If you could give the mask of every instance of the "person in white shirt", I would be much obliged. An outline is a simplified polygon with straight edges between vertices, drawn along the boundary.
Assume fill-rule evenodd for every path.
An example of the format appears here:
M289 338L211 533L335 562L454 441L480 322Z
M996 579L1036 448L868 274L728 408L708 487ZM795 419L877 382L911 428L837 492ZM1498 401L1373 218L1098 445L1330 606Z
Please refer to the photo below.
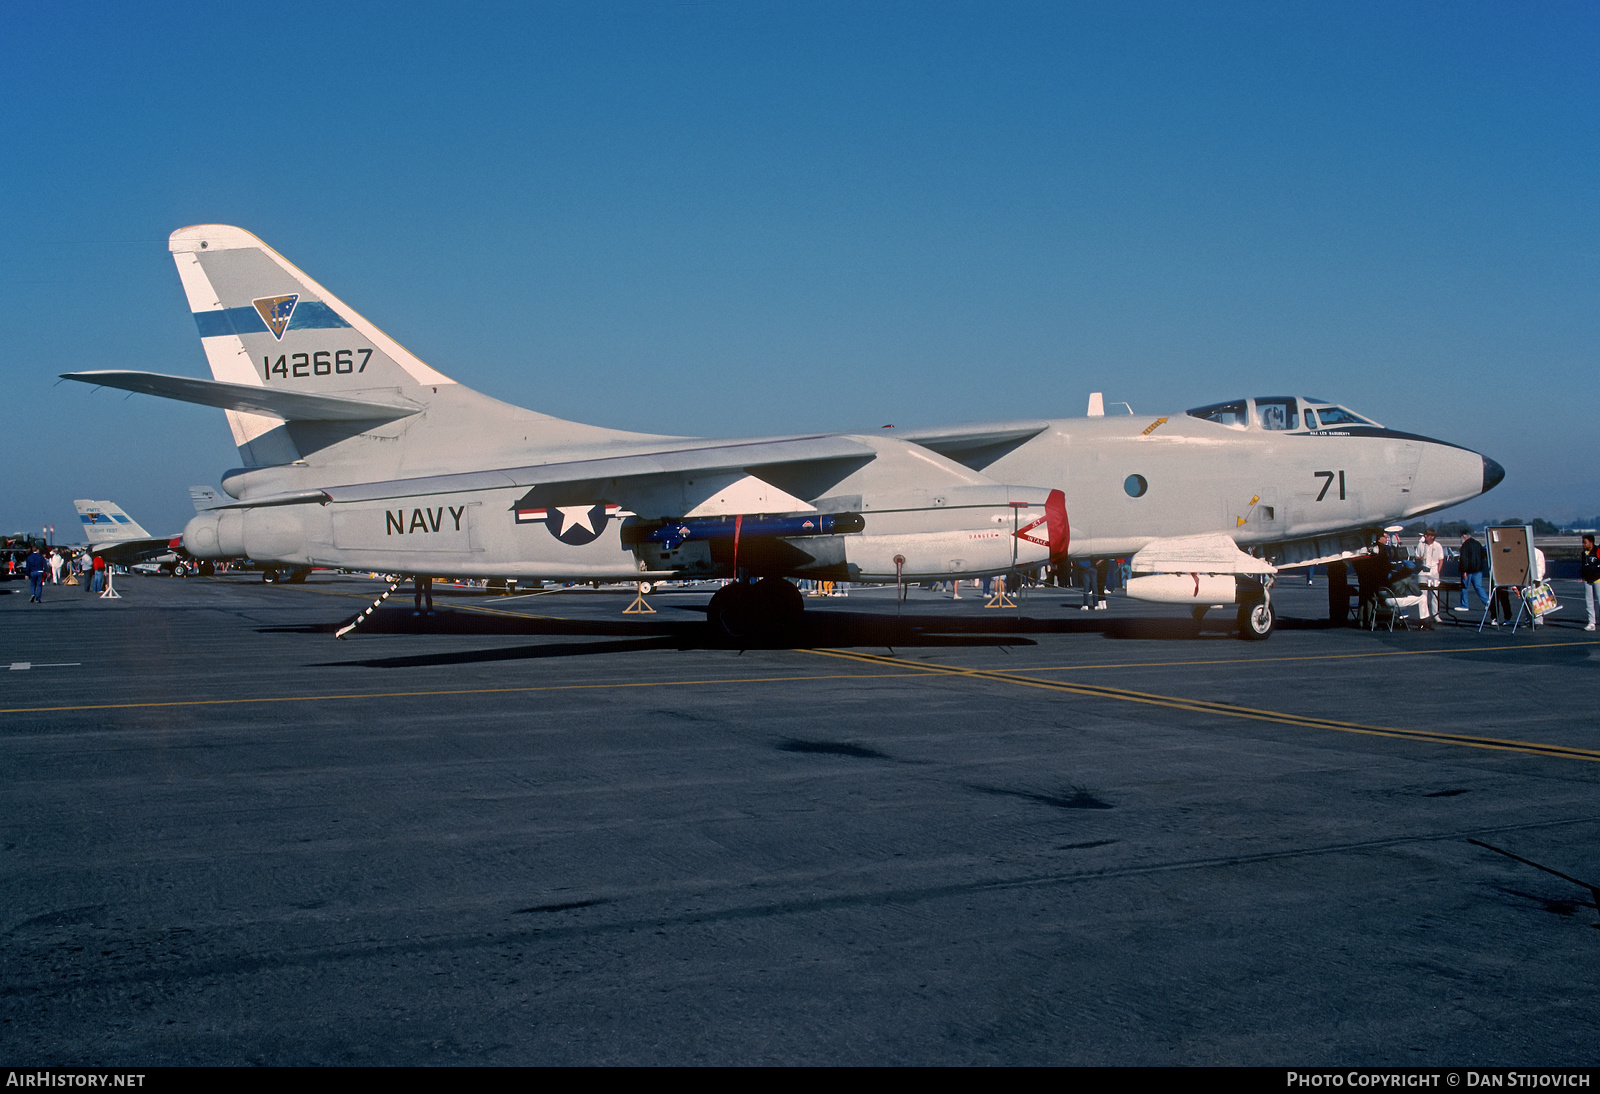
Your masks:
M1425 530L1423 541L1417 545L1414 557L1421 565L1418 575L1419 583L1422 589L1422 603L1419 607L1422 629L1432 630L1440 607L1438 591L1445 554L1443 546L1436 542L1436 530L1430 527Z
M1546 558L1542 550L1534 547L1534 570L1533 579L1534 583L1544 582L1546 573ZM1544 621L1540 615L1533 615L1532 623L1536 626L1542 626Z

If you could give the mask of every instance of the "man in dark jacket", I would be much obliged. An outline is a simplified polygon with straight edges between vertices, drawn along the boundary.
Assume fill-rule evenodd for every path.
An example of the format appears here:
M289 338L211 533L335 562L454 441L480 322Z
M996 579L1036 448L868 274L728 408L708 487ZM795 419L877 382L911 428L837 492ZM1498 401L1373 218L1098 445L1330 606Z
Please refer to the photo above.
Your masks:
M1458 554L1458 562L1461 580L1461 596L1458 610L1465 612L1469 609L1468 588L1475 590L1480 604L1486 607L1488 602L1484 580L1484 574L1488 567L1488 555L1482 545L1467 531L1461 533L1461 544Z
M47 565L43 556L39 549L35 547L26 559L26 566L31 592L30 602L37 603L42 603L43 580Z

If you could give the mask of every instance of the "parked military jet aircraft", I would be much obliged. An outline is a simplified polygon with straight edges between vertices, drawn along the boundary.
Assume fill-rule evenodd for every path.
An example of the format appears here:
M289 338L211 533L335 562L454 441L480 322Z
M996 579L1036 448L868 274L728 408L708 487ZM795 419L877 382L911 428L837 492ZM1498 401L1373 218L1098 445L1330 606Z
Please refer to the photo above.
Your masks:
M181 576L200 568L201 564L182 551L180 535L153 537L114 502L106 500L75 499L74 504L82 526L86 544L93 553L112 565L131 565L141 562L153 562L166 572Z
M183 546L198 558L250 557L291 567L330 566L413 574L569 580L737 577L710 604L711 624L737 636L781 629L797 620L803 602L786 577L875 582L947 579L1035 568L1074 559L1132 555L1131 596L1197 606L1238 604L1242 633L1263 638L1273 627L1269 588L1277 568L1348 556L1364 547L1363 530L1462 502L1490 488L1504 476L1496 462L1457 445L1392 430L1329 401L1287 395L1239 399L1172 415L1036 419L897 431L716 440L632 433L557 419L473 392L428 366L250 233L235 227L205 224L176 231L169 242L214 378L207 380L132 371L71 372L66 378L224 408L244 464L221 479L228 500L188 523Z

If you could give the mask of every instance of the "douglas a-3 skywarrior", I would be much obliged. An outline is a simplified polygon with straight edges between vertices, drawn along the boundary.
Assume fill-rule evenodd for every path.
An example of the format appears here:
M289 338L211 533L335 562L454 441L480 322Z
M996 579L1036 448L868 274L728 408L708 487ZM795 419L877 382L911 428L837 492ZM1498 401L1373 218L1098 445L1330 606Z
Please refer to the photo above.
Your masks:
M878 432L716 440L634 433L571 422L509 405L466 388L421 361L253 235L237 227L204 224L175 231L169 243L210 365L212 380L130 371L76 372L70 379L222 408L244 464L222 476L223 496L187 524L182 547L200 560L247 557L291 569L320 566L439 576L606 581L733 578L711 601L710 624L736 638L780 635L798 622L803 603L789 577L859 582L912 582L1011 573L1086 559L1132 556L1131 596L1194 607L1236 605L1242 635L1264 638L1273 627L1270 586L1279 569L1350 556L1364 547L1366 530L1466 501L1504 477L1496 462L1457 445L1389 429L1340 405L1295 395L1243 398L1165 416L1099 414Z

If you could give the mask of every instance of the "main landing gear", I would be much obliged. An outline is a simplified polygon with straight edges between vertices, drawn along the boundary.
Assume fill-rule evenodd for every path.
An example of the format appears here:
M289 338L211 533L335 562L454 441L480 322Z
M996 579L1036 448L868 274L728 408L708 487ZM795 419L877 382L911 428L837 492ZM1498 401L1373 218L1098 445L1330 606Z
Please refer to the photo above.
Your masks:
M735 582L724 587L713 596L707 610L708 623L716 635L737 641L776 641L797 631L804 616L804 598L790 581L778 578L765 578L754 584Z

